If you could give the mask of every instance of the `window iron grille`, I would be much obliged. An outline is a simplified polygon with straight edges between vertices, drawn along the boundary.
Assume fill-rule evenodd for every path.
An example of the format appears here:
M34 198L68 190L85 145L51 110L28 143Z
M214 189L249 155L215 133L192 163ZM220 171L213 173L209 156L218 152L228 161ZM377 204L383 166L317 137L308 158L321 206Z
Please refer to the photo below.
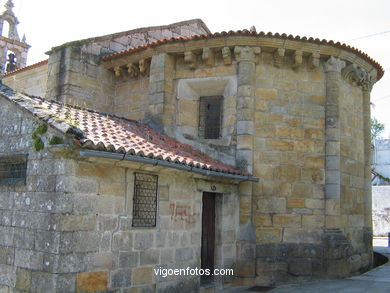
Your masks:
M156 227L157 202L157 196L158 176L149 174L139 173L135 173L134 193L133 204L133 216L132 227Z
M12 155L10 156L4 156L0 157L0 184L6 184L25 183L26 178L27 162L27 155Z
M199 105L199 136L206 139L216 139L220 138L221 133L222 115L222 96L214 96L212 97L201 97Z

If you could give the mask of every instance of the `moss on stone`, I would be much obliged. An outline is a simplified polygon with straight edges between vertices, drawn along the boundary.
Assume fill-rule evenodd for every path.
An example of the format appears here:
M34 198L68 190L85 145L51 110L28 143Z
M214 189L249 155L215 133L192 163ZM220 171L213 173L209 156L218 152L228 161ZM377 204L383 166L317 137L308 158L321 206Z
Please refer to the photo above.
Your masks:
M48 124L43 124L39 125L36 129L34 133L38 134L42 134L46 133L48 128L47 125Z
M50 144L48 145L54 145L63 144L64 142L64 141L61 137L55 136L51 137L51 138L48 143Z
M44 148L44 144L40 137L37 137L34 141L34 149L38 152Z

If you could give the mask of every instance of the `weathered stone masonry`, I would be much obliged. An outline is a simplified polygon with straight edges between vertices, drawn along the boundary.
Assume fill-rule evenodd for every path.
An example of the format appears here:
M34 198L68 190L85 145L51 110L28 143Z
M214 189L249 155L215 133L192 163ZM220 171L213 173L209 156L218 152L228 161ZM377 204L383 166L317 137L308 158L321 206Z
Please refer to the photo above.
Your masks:
M219 267L235 267L235 278L217 279L219 287L228 283L266 285L326 278L338 278L365 271L372 266L370 167L370 92L374 83L384 73L379 65L360 52L342 45L317 40L243 31L159 41L155 43L100 58L99 53L88 49L94 47L94 40L71 44L52 50L48 64L47 97L80 106L87 106L131 119L142 120L155 129L207 153L223 162L250 172L259 182L218 179L139 164L79 157L78 153L57 147L29 156L29 169L36 155L42 165L51 160L65 164L62 173L53 173L55 184L54 190L47 190L57 202L66 189L66 202L74 204L68 211L51 213L50 219L57 225L56 237L70 237L68 248L59 246L52 252L41 251L38 244L31 244L23 259L42 264L38 267L9 259L3 267L7 273L2 285L18 288L21 268L31 287L52 286L58 290L65 284L71 288L88 288L90 278L96 278L101 290L121 289L170 292L176 288L192 292L200 291L199 278L160 279L152 275L152 269L161 265L177 269L185 265L200 266L201 194L213 185L217 188L216 252L215 259ZM139 230L130 227L132 212L131 206L133 173L138 170L159 175L159 223L157 229ZM205 139L198 136L200 97L222 96L221 138ZM3 246L21 255L19 244L8 237ZM1 227L15 236L19 228L16 224ZM5 208L10 215L19 211L15 204ZM36 239L38 232L48 227L29 227ZM1 128L12 132L7 123L8 117ZM3 147L9 149L16 141L11 140ZM60 51L65 52L64 62L60 61ZM66 268L55 267L59 263L67 263ZM60 62L67 69L60 74ZM19 197L16 191L8 197ZM50 265L45 268L47 258Z

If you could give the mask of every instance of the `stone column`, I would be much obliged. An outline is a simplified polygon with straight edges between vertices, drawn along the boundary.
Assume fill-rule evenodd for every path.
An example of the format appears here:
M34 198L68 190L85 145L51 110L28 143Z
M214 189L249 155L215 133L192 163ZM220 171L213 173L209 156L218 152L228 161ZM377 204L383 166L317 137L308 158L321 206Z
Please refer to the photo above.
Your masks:
M174 110L173 91L174 61L174 57L164 53L153 55L151 62L150 68L149 91L149 110L150 114L149 118L151 123L155 125L164 126L165 130L168 135L173 135Z
M237 136L236 159L237 166L251 173L253 169L253 151L254 129L254 116L255 86L256 64L256 54L260 54L260 48L244 47L235 47L235 53L238 64L238 78L237 101ZM241 284L249 284L254 281L256 260L255 249L256 238L251 219L252 217L252 182L242 182L239 187L240 205L240 226L237 239L237 258L235 271L235 275L241 277Z
M361 83L363 95L363 112L364 134L364 156L365 158L364 165L364 217L365 221L364 226L364 243L367 250L368 255L370 256L369 261L369 267L372 267L373 260L372 257L372 238L373 234L372 223L372 197L371 174L371 161L372 157L371 150L371 115L370 111L371 107L370 100L370 95L374 81L367 76Z
M340 189L341 185L340 162L340 114L339 103L340 93L341 69L345 67L345 62L339 59L331 57L324 63L324 70L326 73L326 89L325 128L325 154L326 158L325 171L325 197L326 203L325 218L326 229L336 229L340 228Z

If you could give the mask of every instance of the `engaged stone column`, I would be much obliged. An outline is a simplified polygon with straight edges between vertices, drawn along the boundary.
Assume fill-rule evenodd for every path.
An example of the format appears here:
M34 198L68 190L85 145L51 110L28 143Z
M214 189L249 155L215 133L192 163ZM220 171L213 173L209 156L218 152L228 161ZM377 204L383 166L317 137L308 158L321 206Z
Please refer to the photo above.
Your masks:
M174 57L164 53L153 55L151 62L150 68L149 91L149 100L150 122L158 126L164 125L166 131L168 135L172 135L169 130L171 129L173 123L174 109L172 87L172 83L174 72Z
M372 197L371 174L371 161L372 157L371 152L371 135L370 96L374 80L368 76L361 83L363 94L363 112L364 134L364 152L365 160L364 173L364 203L364 217L365 221L364 226L364 242L366 247L369 251L369 255L371 255L372 247L372 237L373 233L372 228ZM373 266L372 265L372 257L370 257L369 267Z
M254 109L255 93L256 55L260 53L260 48L244 47L235 47L235 53L238 64L238 79L237 102L237 137L236 160L237 165L242 169L252 173L253 167L253 151L254 129ZM241 278L241 282L247 284L251 279L255 277L255 266L256 262L255 247L256 239L254 229L251 222L252 214L252 182L242 182L239 187L240 205L240 226L237 239L237 258L235 270L235 275Z
M326 106L325 113L326 117L325 126L325 153L326 157L325 174L325 190L326 208L325 212L326 228L331 229L340 228L340 188L341 184L340 163L340 126L339 101L340 93L341 69L345 67L345 62L339 59L331 57L324 64L324 70L326 73Z
M255 78L256 54L260 54L260 48L242 47L235 47L235 52L238 63L238 82L237 105L237 150L236 159L238 166L252 173L253 165L253 145L254 123Z

